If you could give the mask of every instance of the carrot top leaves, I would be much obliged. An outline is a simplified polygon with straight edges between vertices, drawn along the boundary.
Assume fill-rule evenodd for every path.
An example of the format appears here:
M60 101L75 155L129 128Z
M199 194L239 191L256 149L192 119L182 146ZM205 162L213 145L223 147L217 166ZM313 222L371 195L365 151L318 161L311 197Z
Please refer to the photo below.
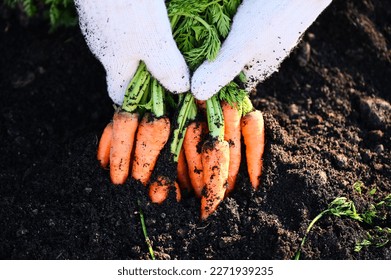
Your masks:
M224 140L224 119L221 106L217 96L217 94L206 101L207 115L208 126L210 133L209 133L213 138L217 138L220 142Z
M191 0L187 1L179 0L170 0L168 7L168 13L173 31L173 35L190 68L193 70L201 64L205 59L214 60L221 46L221 41L228 35L230 28L232 18L241 2L241 0L217 0L213 1L205 0Z

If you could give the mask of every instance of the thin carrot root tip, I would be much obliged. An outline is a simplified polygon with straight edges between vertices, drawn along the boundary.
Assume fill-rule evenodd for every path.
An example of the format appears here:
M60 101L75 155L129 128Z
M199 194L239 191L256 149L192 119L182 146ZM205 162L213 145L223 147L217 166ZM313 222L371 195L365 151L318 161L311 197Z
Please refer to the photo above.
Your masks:
M263 156L265 144L264 121L263 116L261 112L256 110L249 113L243 117L241 123L242 133L246 149L247 167L251 184L256 191L261 183L260 178L262 174L263 162L262 158Z
M148 115L145 115L140 124L137 132L132 172L132 177L137 180L139 180L145 187L149 181L160 153L164 146L168 140L170 132L170 122L168 118L164 117L156 119Z
M175 188L177 202L181 201L181 193L179 187L179 186L176 182L172 182L167 178L163 176L159 176L157 180L150 185L149 194L150 200L154 203L160 204L164 202L167 198L170 190L170 188Z
M97 160L99 161L102 168L106 168L108 166L110 158L110 153L111 145L113 130L113 124L110 122L105 128L100 139L97 152Z
M228 177L229 163L229 145L227 141L221 141L213 140L215 141L205 143L203 148L202 157L202 163L204 167L204 175L203 177L205 186L202 193L201 202L201 219L204 220L210 216L214 212L215 212L218 206L224 198L226 190Z
M184 190L190 191L191 187L191 181L189 176L187 160L186 159L183 149L182 149L179 154L177 168L177 180L181 189Z
M113 119L113 129L110 153L110 174L111 180L113 184L124 184L129 174L130 158L133 146L135 134L138 124L138 117L139 117L137 113L130 113L122 111L115 113Z

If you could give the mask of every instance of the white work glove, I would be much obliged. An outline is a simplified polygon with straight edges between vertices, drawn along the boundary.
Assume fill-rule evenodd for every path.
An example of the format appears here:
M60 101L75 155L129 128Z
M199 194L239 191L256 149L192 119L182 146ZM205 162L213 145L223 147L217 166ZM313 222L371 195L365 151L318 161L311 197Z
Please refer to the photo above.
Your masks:
M167 90L177 93L188 91L190 87L190 80L188 67L173 38L164 0L117 0L113 1L103 0L75 0L79 16L80 27L89 47L94 55L100 60L106 71L108 92L114 103L121 105L128 85L138 67L140 60L144 61L149 71Z
M264 80L277 70L284 59L297 44L304 32L315 20L322 11L330 4L333 0L244 0L233 20L232 28L217 57L213 62L205 61L195 72L192 79L191 91L197 99L206 100L216 93L243 70L247 78L246 90L251 90L260 82Z

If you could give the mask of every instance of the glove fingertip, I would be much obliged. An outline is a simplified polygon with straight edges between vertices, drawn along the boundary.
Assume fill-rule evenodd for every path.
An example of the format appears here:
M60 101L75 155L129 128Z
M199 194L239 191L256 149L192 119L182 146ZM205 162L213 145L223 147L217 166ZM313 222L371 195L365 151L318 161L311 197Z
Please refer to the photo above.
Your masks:
M106 73L106 78L108 94L115 104L122 105L125 93L129 83L133 77L136 71L139 64L139 61L127 59L127 63L107 64L105 65Z
M173 74L161 79L160 81L165 88L171 92L177 94L185 92L190 90L190 75L188 70L186 65L186 67L174 72Z
M205 81L202 77L194 76L192 80L191 91L194 97L199 100L206 100L213 96L215 94L220 90L222 86L218 86L209 81L209 82Z
M164 88L173 93L182 93L190 90L190 77L189 70L182 56L178 52L178 56L170 60L166 57L155 56L156 60L146 59L145 58L145 62L149 71L150 71L154 78L156 78Z

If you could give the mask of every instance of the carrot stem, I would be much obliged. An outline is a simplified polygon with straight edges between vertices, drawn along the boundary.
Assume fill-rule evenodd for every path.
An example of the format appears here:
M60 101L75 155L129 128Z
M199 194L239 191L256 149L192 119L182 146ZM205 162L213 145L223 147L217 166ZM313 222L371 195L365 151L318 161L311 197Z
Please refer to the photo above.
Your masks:
M208 126L210 135L214 138L216 138L221 141L222 140L224 140L224 119L221 106L217 96L217 94L206 101L207 115Z
M152 108L151 110L154 115L158 118L164 116L166 107L165 106L165 92L163 88L158 82L156 79L152 78L151 89L151 94Z
M247 96L249 95L246 95L243 100L242 105L241 103L242 111L242 116L244 116L253 111L254 109L253 105L249 97Z
M139 109L143 106L140 107L141 101L146 99L145 95L149 95L149 89L151 78L151 76L148 71L144 62L141 62L133 78L129 84L128 88L125 94L124 99L122 106L122 109L128 112L132 113Z
M173 133L173 139L171 145L171 153L173 154L173 158L174 162L178 162L179 154L181 150L185 134L186 134L187 126L188 123L196 118L197 114L197 107L195 103L195 99L191 93L186 93L184 98L183 103L179 112L177 120L177 127Z

